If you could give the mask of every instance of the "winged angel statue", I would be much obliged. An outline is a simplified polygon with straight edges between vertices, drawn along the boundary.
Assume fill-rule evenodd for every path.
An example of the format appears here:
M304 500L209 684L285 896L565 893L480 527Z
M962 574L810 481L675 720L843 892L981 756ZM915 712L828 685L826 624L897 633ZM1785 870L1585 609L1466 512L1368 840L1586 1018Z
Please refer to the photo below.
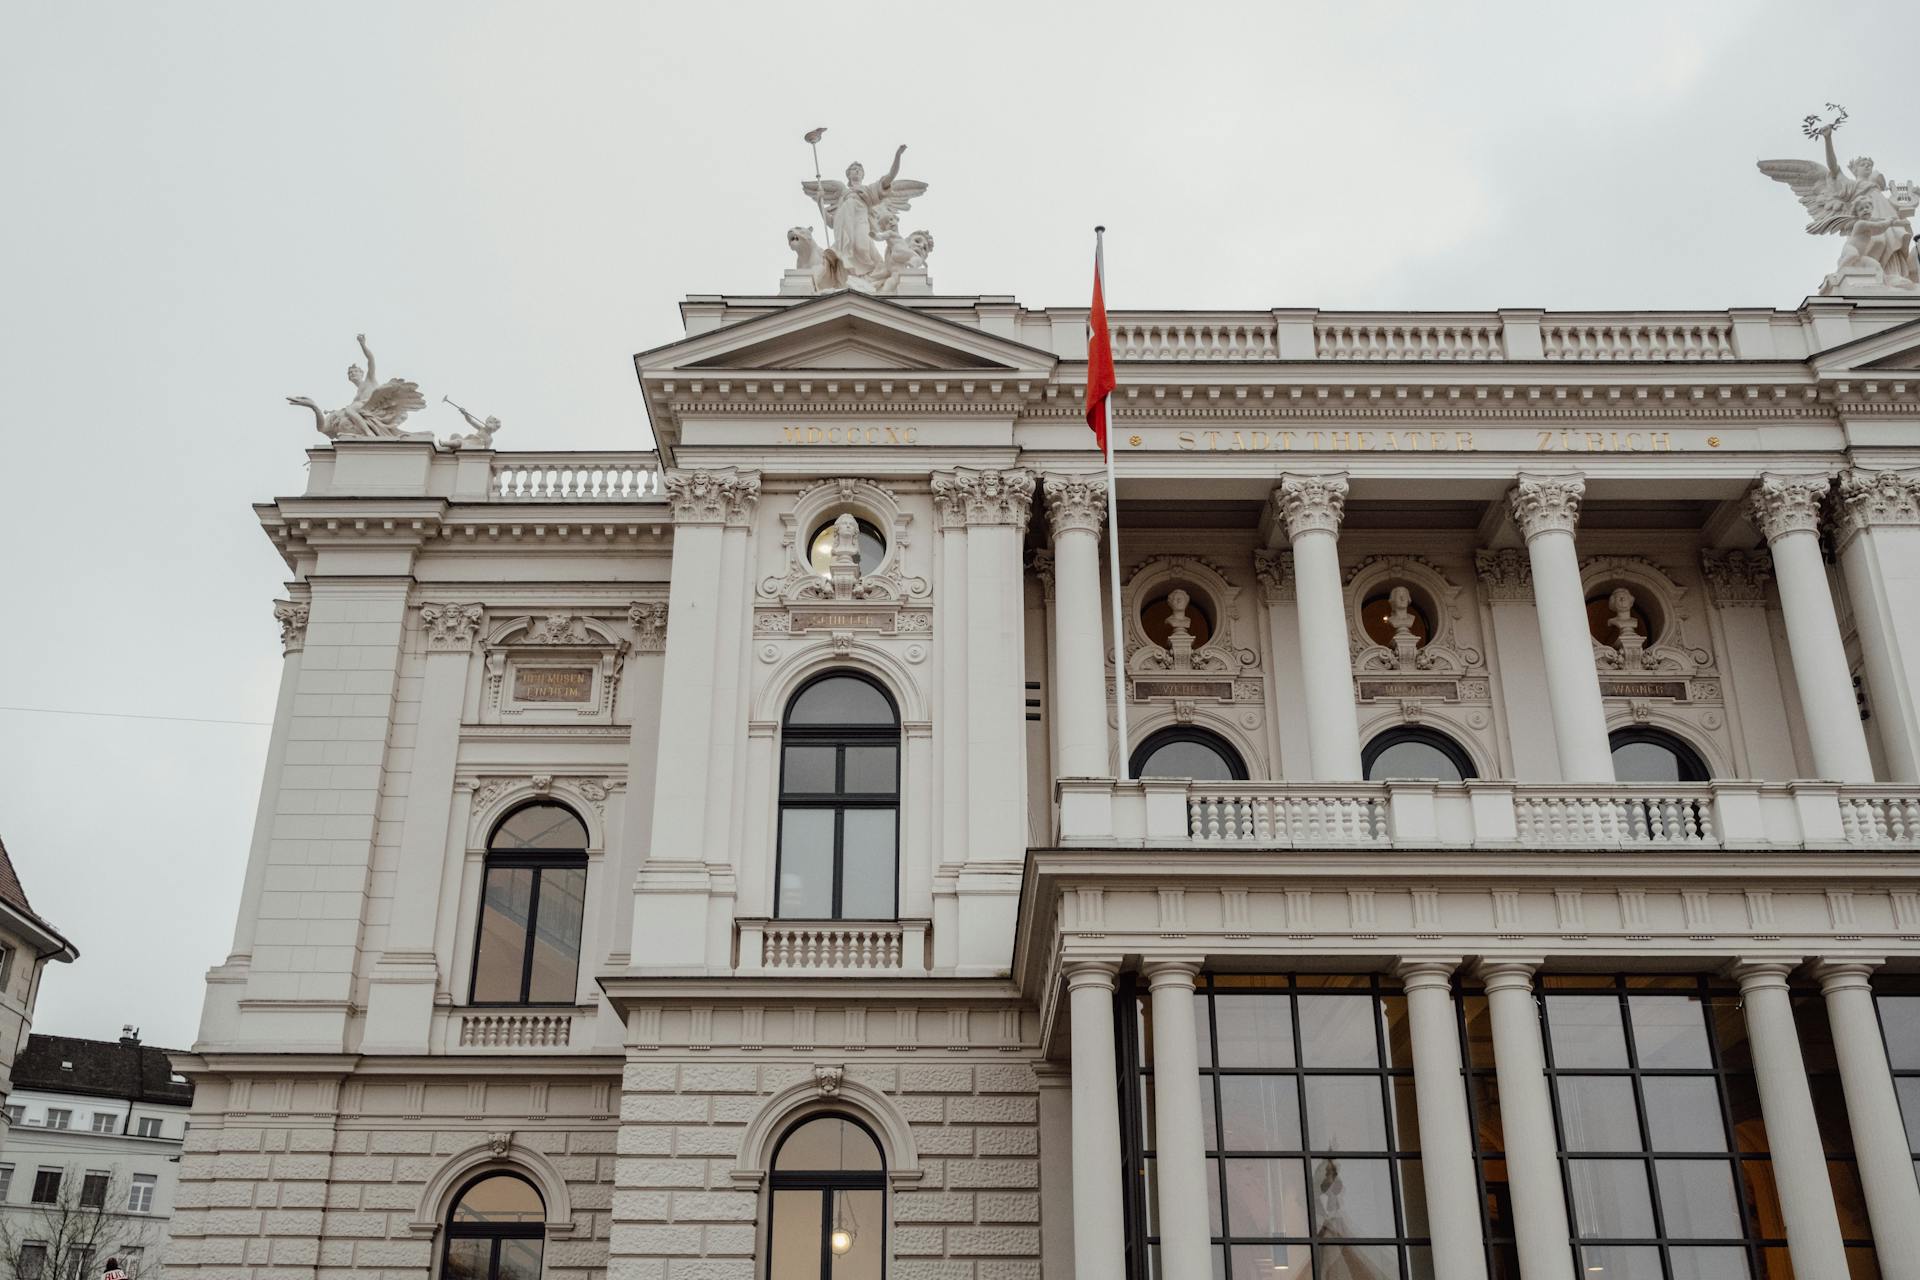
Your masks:
M1799 159L1759 160L1760 172L1789 186L1811 216L1806 231L1814 235L1841 234L1847 237L1837 267L1823 282L1821 294L1909 293L1920 289L1920 267L1916 266L1911 218L1920 203L1920 187L1910 181L1890 184L1866 155L1851 160L1843 172L1831 136L1848 117L1844 108L1828 103L1833 119L1823 122L1818 115L1805 117L1802 132L1824 144L1825 163Z
M814 202L829 226L829 248L822 250L807 226L791 229L787 240L796 255L798 269L809 274L816 292L846 289L882 294L897 293L906 272L923 269L934 242L928 231L902 234L899 219L927 189L927 183L898 177L905 145L898 146L889 170L876 181L867 182L863 165L856 161L847 168L845 181L818 179L801 182L802 190Z
M406 417L426 404L415 382L395 378L382 383L376 379L374 358L364 334L355 335L366 361L365 370L356 364L348 369L348 379L355 388L355 395L348 404L338 409L322 410L312 399L305 397L288 397L288 403L307 408L314 414L318 431L329 438L360 437L399 439L432 439L431 433L407 433L400 428Z

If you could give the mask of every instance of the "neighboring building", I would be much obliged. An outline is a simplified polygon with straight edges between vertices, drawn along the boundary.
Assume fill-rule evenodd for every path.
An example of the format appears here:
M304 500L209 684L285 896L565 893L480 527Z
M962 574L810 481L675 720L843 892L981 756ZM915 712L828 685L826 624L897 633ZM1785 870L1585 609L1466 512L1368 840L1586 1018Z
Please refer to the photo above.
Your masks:
M29 1037L43 969L48 961L71 962L78 957L78 950L32 909L4 842L0 842L0 1107L10 1102L15 1060L24 1051ZM7 1149L7 1123L0 1120L0 1157Z
M694 1280L995 1280L1313 1276L1531 1280L1915 1274L1920 1245L1920 547L1920 297L1818 297L1792 311L1403 313L1116 311L1121 651L1107 641L1105 477L1083 415L1086 307L1037 310L1000 296L809 294L806 273L781 296L688 298L685 339L635 357L658 452L501 452L398 437L403 410L310 451L307 491L256 508L294 581L277 607L286 658L232 956L210 973L170 1274ZM344 434L384 400L315 418Z
M180 1157L194 1094L193 1086L174 1069L167 1050L142 1044L130 1026L117 1042L34 1034L15 1066L15 1090L7 1105L13 1135L0 1162L0 1218L16 1269L23 1271L44 1259L48 1280L60 1269L91 1275L113 1255L134 1278L159 1276L165 1250L167 1222L174 1209Z

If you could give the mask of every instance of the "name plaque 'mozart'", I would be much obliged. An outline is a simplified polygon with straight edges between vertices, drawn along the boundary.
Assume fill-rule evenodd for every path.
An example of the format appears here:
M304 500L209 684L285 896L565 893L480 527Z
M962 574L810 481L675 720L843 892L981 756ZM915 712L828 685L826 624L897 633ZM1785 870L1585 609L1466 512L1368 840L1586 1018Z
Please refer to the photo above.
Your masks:
M514 672L513 700L522 703L583 703L591 701L594 671L589 667L541 667L537 668L516 668Z

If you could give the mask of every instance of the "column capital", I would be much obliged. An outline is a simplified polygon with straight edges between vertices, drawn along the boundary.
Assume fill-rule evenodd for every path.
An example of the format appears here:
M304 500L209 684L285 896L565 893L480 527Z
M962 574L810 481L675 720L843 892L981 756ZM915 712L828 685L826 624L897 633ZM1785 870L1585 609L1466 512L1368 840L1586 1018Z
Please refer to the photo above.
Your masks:
M1789 976L1803 963L1799 957L1737 959L1725 966L1724 972L1736 981L1743 994L1769 989L1787 990Z
M631 604L628 611L628 620L636 634L633 652L639 653L664 653L666 644L668 601L636 601Z
M1050 550L1039 549L1033 552L1029 558L1030 569L1041 584L1042 597L1044 602L1051 603L1055 600L1056 581L1054 556Z
M1830 477L1823 473L1810 475L1787 475L1767 472L1759 478L1746 497L1745 509L1749 518L1770 543L1790 532L1818 532L1821 506L1831 486Z
M1107 510L1105 476L1097 473L1049 474L1042 478L1047 511L1053 540L1069 532L1085 532L1098 536Z
M1497 991L1517 989L1524 990L1531 994L1537 972L1544 963L1544 957L1483 957L1474 965L1473 972L1489 995Z
M1451 990L1452 977L1462 964L1464 957L1457 955L1409 955L1399 958L1392 970L1406 992L1436 987Z
M1475 565L1481 588L1490 603L1531 603L1533 599L1532 569L1530 557L1522 549L1506 548L1494 550L1476 550Z
M1835 541L1840 547L1864 529L1888 526L1920 526L1920 470L1877 470L1856 468L1843 471L1838 478L1836 512L1838 524Z
M430 603L421 605L419 612L427 637L428 653L469 653L476 637L484 623L485 611L481 604Z
M1724 551L1702 550L1701 563L1711 602L1718 607L1764 607L1767 602L1767 585L1773 576L1772 558L1769 552L1761 550L1746 551L1736 549Z
M1297 597L1293 560L1290 553L1276 550L1261 550L1254 553L1254 570L1263 602L1270 604L1295 601Z
M1064 966L1068 989L1074 991L1089 988L1099 989L1110 993L1115 989L1119 965L1116 960L1094 959L1068 960Z
M1824 995L1840 990L1862 990L1871 993L1871 976L1886 963L1884 957L1868 958L1820 958L1809 966L1809 974L1819 981Z
M1150 989L1156 991L1164 988L1184 988L1191 991L1204 964L1199 956L1171 956L1146 959L1142 961L1142 970L1148 976Z
M1349 488L1346 473L1285 474L1271 496L1275 515L1281 520L1291 542L1307 532L1320 531L1337 534L1344 515L1344 505Z
M1033 472L1025 469L989 470L962 467L932 473L932 495L946 529L981 525L1011 525L1021 532L1027 528L1036 480Z
M760 474L756 471L728 467L705 470L667 472L664 480L664 489L676 524L745 526L751 520L760 492Z
M1584 492L1584 477L1578 473L1546 475L1521 473L1508 495L1510 510L1515 522L1529 541L1540 534L1550 532L1573 533L1577 524Z
M273 605L273 615L280 628L284 655L302 652L304 648L304 640L310 616L310 606L306 601L276 600Z

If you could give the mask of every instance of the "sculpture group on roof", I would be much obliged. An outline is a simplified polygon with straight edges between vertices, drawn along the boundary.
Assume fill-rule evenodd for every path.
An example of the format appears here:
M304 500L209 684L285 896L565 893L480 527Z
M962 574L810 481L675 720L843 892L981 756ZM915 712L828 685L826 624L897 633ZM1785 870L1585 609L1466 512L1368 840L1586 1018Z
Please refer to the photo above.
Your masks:
M882 295L926 291L925 266L935 244L929 231L901 232L900 217L927 188L927 183L898 177L905 144L898 146L888 171L874 182L867 182L864 166L858 160L847 167L845 182L818 177L817 146L825 128L810 131L804 139L816 149L816 179L800 183L804 194L812 200L830 236L824 249L815 238L812 225L791 227L786 240L796 256L796 267L788 273L788 281L816 293L847 289Z
M1813 235L1840 234L1846 237L1836 269L1823 280L1822 295L1907 294L1920 290L1920 263L1916 263L1912 217L1920 202L1920 185L1910 181L1891 183L1877 170L1871 157L1857 156L1841 169L1832 136L1848 118L1845 108L1829 103L1830 119L1811 114L1803 120L1803 134L1824 144L1824 163L1800 159L1761 160L1757 164L1762 173L1789 186L1811 216L1805 231Z
M288 403L309 409L314 415L317 430L330 440L346 438L435 441L433 432L407 432L402 426L409 415L427 404L414 381L395 378L380 383L375 372L375 359L364 333L355 336L367 363L364 369L356 363L348 368L347 377L356 390L352 400L338 409L324 410L312 399L304 396L288 397ZM472 435L456 435L440 443L449 449L491 449L493 436L501 424L497 417L480 418L443 396L443 402L453 406L473 429Z

